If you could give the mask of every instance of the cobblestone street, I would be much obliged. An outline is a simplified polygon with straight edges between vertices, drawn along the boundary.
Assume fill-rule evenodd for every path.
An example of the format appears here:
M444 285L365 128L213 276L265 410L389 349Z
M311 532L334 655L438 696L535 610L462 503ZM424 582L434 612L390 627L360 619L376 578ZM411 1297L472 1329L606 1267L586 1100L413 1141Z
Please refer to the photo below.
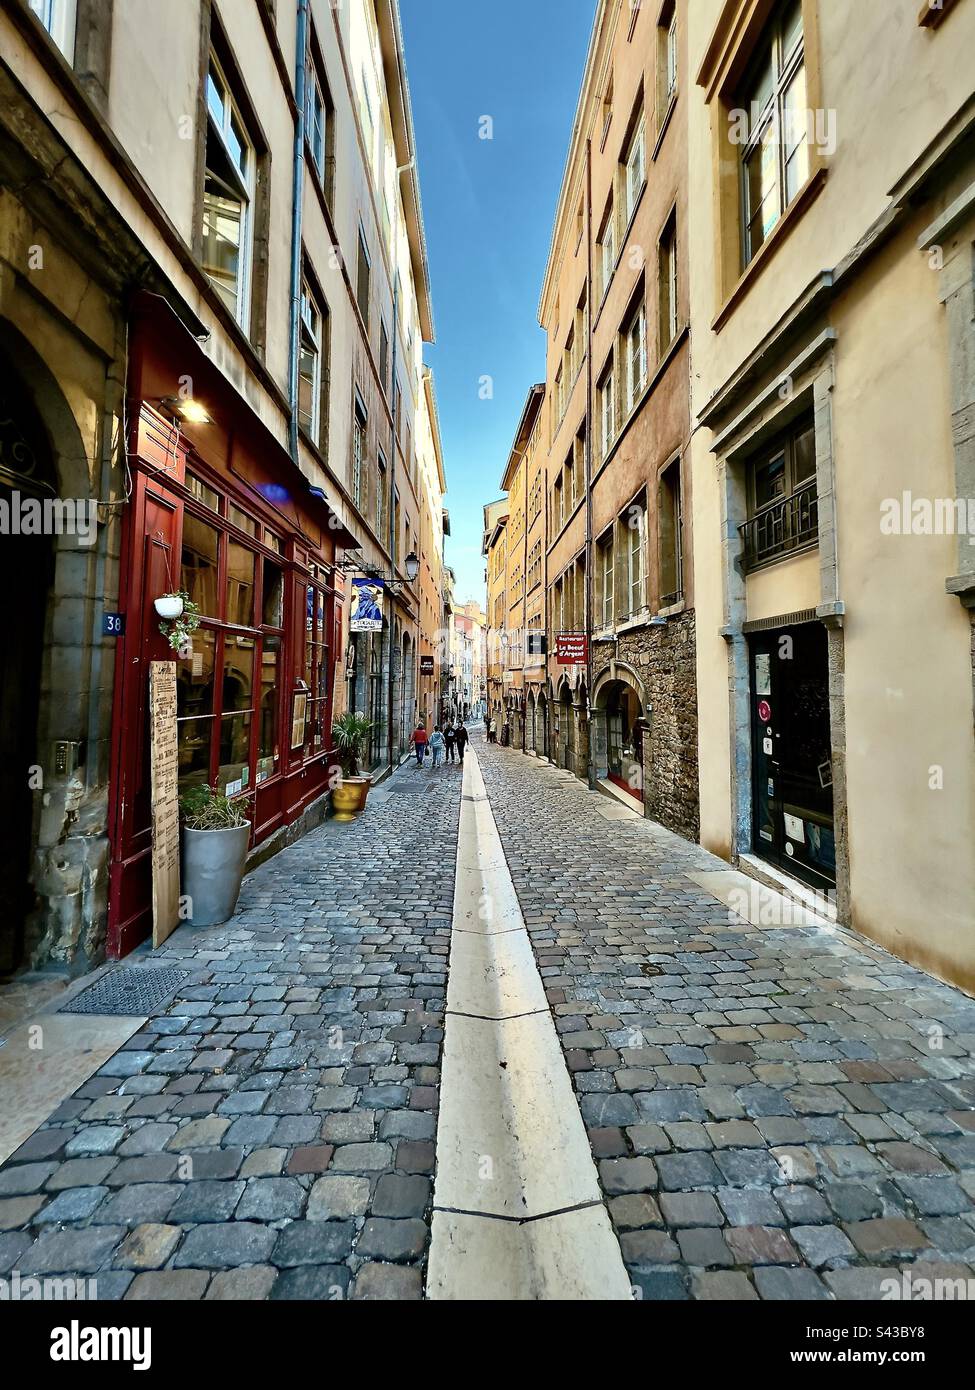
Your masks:
M549 766L475 737L476 755L598 1168L600 1185L631 1282L642 1299L814 1299L879 1297L881 1279L970 1279L975 1249L975 1003L842 930L750 926L686 875L726 867L699 848L639 818L617 818L616 804ZM248 875L237 914L224 928L180 930L145 963L191 970L177 994L0 1168L0 1274L95 1277L99 1298L416 1299L424 1294L436 1159L436 1129L462 778L456 765L435 772L408 767L374 791L358 825L327 824Z
M434 1162L439 1063L460 784L456 767L437 778L411 768L372 792L367 813L355 827L328 823L247 876L237 914L225 927L195 930L182 926L150 962L193 970L173 1002L155 1016L0 1169L0 1273L96 1275L98 1296L134 1299L341 1298L416 1298L421 1296Z
M507 749L485 748L481 758L483 776L586 1123L604 1192L633 1284L647 1299L775 1299L878 1298L881 1282L909 1269L915 1278L970 1278L975 1251L975 1002L842 930L751 928L685 875L728 867L701 849L641 819L606 820L608 801L565 774Z

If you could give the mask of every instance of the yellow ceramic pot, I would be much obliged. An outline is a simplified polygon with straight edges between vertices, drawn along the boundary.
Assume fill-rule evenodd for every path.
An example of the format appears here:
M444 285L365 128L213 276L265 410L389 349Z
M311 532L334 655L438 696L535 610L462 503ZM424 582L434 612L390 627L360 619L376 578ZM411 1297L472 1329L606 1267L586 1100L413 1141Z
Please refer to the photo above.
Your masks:
M351 822L364 809L370 782L369 778L361 777L345 778L332 791L333 819L339 822Z

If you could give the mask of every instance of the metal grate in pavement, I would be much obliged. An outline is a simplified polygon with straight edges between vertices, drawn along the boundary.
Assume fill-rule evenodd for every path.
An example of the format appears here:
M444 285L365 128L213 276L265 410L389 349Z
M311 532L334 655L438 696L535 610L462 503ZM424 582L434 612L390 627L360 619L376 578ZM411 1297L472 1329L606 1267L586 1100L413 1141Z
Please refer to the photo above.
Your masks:
M118 967L108 972L97 981L67 1002L58 1012L69 1013L126 1016L140 1016L148 1014L168 998L189 975L190 971L172 967L161 968Z

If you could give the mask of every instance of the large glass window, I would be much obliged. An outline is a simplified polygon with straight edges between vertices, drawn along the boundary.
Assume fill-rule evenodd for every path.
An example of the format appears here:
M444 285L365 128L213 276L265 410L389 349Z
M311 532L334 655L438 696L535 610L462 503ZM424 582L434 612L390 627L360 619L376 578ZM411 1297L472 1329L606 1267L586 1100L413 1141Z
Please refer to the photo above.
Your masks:
M647 319L645 302L641 302L631 313L623 329L623 350L625 366L624 395L624 408L626 417L633 410L647 381Z
M218 590L218 559L219 533L215 527L188 512L184 515L181 569L181 586L203 615L214 618L220 616L220 606Z
M788 0L781 4L752 63L738 106L747 113L747 135L741 151L743 227L743 262L749 264L809 175L808 123L801 0Z
M211 55L206 88L207 124L203 212L203 268L234 317L243 324L246 318L249 290L252 231L251 207L255 183L256 165L255 151L224 75L215 57Z
M740 529L744 546L745 568L751 569L817 543L818 534L818 500L816 470L815 430L810 417L802 417L790 430L749 462L747 472L748 494L748 520Z

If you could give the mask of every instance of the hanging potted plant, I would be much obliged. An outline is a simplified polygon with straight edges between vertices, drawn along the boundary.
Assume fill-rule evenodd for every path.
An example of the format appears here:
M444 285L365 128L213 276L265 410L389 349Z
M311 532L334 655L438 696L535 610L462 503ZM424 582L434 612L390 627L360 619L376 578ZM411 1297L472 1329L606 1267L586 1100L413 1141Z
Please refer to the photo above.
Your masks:
M160 596L153 601L156 611L165 620L159 623L159 631L166 637L170 647L183 659L188 659L193 653L192 635L199 626L201 618L199 607L194 603L186 591L174 591Z
M340 775L332 789L332 802L335 820L342 822L352 821L364 809L371 781L368 775L360 775L359 766L362 757L364 743L374 724L364 714L347 711L333 723L332 735L339 762Z
M180 799L183 828L181 841L182 855L182 891L188 902L188 921L197 926L218 925L228 920L235 911L244 871L250 832L246 801L242 798L229 798L205 784L189 788Z

